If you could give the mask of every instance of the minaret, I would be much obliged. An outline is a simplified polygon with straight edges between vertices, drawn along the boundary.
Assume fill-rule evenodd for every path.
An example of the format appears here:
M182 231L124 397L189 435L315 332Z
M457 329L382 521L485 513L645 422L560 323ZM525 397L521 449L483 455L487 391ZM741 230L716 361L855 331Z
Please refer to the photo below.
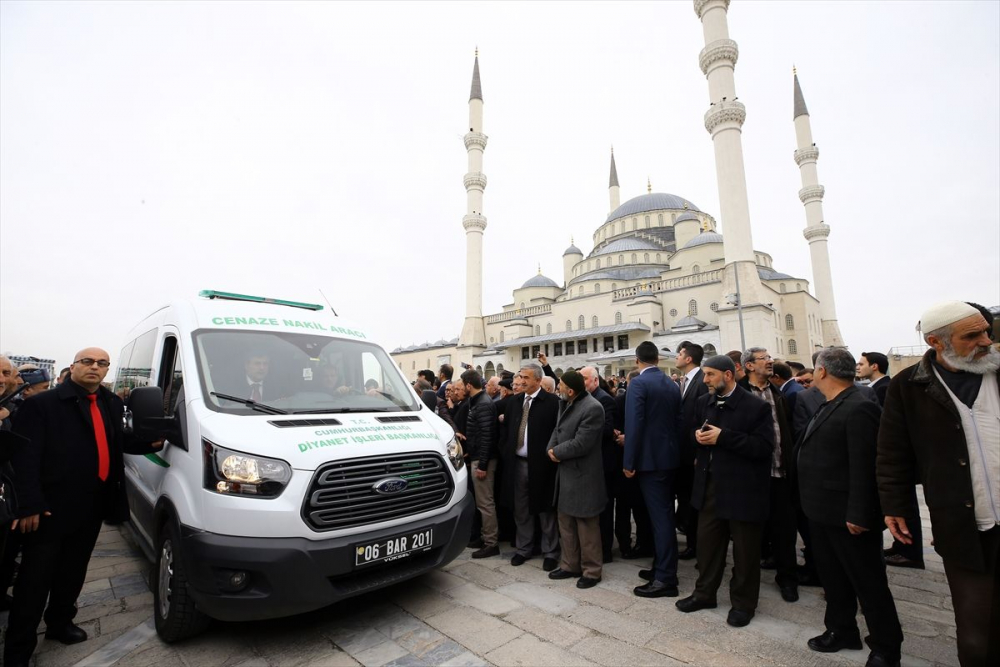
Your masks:
M611 149L611 160L609 184L610 212L612 212L620 206L620 192L618 178L614 156L613 147Z
M803 233L809 244L813 273L813 285L819 302L824 346L844 347L844 343L837 320L827 243L830 228L824 221L822 206L825 188L819 184L816 164L819 152L812 138L810 119L796 72L793 67L794 93L793 121L795 126L797 149L794 154L795 163L799 166L802 186L798 193L805 209L807 225Z
M756 269L752 241L742 142L742 126L746 116L745 106L736 98L734 71L738 56L738 44L729 38L727 15L730 0L693 0L694 10L701 21L706 45L700 54L699 63L708 81L710 107L704 117L705 128L711 135L714 145L726 268L723 280L723 291L727 302L736 301L728 295L738 295L742 313L733 305L718 309L723 349L743 349L752 345L774 346L773 310L766 301L765 292Z
M465 319L459 341L459 347L486 347L486 340L482 312L482 255L483 233L487 225L487 219L482 215L483 194L488 180L482 170L484 152L488 138L483 132L483 102L477 48L475 59L469 103L469 132L463 137L468 155L468 171L463 178L467 194L467 213L463 218L463 226L466 231L467 250L466 293L466 310Z

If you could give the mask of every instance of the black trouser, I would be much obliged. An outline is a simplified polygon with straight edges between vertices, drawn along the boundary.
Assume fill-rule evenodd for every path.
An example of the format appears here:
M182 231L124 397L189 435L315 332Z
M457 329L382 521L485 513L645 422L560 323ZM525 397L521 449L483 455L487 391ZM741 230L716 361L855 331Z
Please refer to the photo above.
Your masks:
M751 612L755 611L759 599L760 577L760 549L764 522L739 521L720 518L716 515L716 498L714 481L709 475L702 507L699 513L699 543L697 559L699 573L693 596L698 600L716 603L716 595L724 575L730 538L732 539L734 560L733 575L730 585L730 596L732 607L737 610Z
M7 593L13 581L16 568L16 560L21 548L21 534L19 530L11 531L7 530L7 538L0 557L0 596Z
M632 517L634 516L636 527L635 549L651 553L653 548L652 529L648 512L639 485L637 476L630 479L626 478L622 472L623 460L620 450L617 455L617 460L614 483L615 506L614 533L621 552L632 548Z
M951 592L955 613L959 661L962 667L983 667L1000 664L1000 632L996 631L1000 623L1000 554L1000 526L996 526L990 530L978 532L986 567L985 571L979 572L951 565L945 558L944 565Z
M904 517L912 538L912 543L908 545L894 539L892 544L891 551L908 559L922 564L924 563L922 530L919 506L915 484L911 494L909 513Z
M27 664L37 644L36 632L44 613L47 628L57 630L71 623L77 612L76 602L85 581L88 564L102 526L101 519L88 519L71 526L46 525L48 518L43 516L40 531L23 535L21 564L14 587L14 599L8 620L4 658L7 665Z
M693 463L689 464L683 463L677 470L676 496L677 500L677 524L684 529L687 541L687 548L694 550L697 548L698 522L698 511L690 503L695 471Z
M770 543L770 555L774 558L776 569L776 583L780 586L789 586L798 584L796 548L797 512L790 482L787 478L771 477L770 484L770 513L764 529L764 540Z
M613 544L615 533L614 527L615 515L615 483L614 476L616 471L612 470L611 471L605 470L605 474L604 478L606 494L608 499L604 509L599 516L600 529L602 549L604 560L611 560ZM629 543L626 543L625 549L629 548ZM620 469L617 474L622 475ZM621 542L618 547L621 549Z
M868 643L872 650L883 654L892 660L899 660L903 635L890 589L882 556L882 531L877 528L853 536L845 526L832 526L811 521L810 528L816 564L822 581L827 604L825 616L825 629L846 635L859 635L856 617L859 600L870 635Z

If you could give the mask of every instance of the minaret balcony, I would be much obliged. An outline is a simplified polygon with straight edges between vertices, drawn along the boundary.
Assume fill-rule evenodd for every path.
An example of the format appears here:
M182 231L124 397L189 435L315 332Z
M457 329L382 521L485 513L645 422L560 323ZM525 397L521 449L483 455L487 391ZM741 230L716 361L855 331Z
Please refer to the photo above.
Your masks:
M737 130L741 128L745 120L746 116L745 106L739 101L734 100L732 101L721 101L716 103L705 113L704 120L705 128L711 135L724 124L735 124Z
M830 233L830 226L824 223L820 223L819 225L808 226L803 232L805 239L811 243L817 241L825 241Z
M466 174L463 179L464 187L468 190L473 189L484 190L487 184L487 177L481 172L471 172Z
M462 222L464 228L467 232L476 231L483 232L487 226L487 222L486 217L479 214L470 214L463 217Z
M735 41L728 39L723 39L710 42L701 52L699 56L699 63L704 75L707 75L710 69L714 69L713 65L718 66L727 65L734 68L738 58L738 46Z
M714 5L720 5L727 11L730 4L730 0L694 0L694 9L699 19L700 20L707 9Z
M797 149L794 153L794 159L797 165L801 167L805 163L812 162L814 163L818 159L819 153L818 147L813 146L801 149Z
M488 139L487 135L479 132L469 132L464 135L464 141L466 149L469 150L473 148L477 148L480 150L485 150Z
M823 199L825 192L824 186L820 185L814 185L810 186L807 186L800 189L798 195L802 204L807 204L813 201L820 201Z

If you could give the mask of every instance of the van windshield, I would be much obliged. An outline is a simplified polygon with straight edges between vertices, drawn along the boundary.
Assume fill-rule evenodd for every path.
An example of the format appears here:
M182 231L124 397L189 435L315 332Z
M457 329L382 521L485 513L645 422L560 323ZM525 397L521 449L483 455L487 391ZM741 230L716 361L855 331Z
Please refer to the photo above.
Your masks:
M216 411L237 414L260 414L252 409L253 405L221 398L212 394L223 394L289 413L399 412L417 410L416 397L383 349L368 343L300 333L213 330L195 332L194 339L200 376L207 406Z

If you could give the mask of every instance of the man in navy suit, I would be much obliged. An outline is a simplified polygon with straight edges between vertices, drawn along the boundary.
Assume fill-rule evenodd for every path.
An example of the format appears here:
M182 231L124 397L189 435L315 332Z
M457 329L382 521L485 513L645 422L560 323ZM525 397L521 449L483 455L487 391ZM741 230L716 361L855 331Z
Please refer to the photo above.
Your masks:
M788 364L780 362L775 362L773 366L773 375L769 378L772 384L779 390L785 401L788 408L787 413L790 419L793 413L794 414L796 394L805 390L803 386L794 380L793 375L793 369Z
M635 595L642 597L676 597L678 593L677 565L678 555L673 506L675 473L680 463L680 435L681 397L679 387L658 368L658 348L651 342L645 341L636 348L637 365L641 374L630 383L626 397L624 475L629 478L638 475L639 485L649 513L653 529L654 557L652 569L640 571L640 576L649 582L634 589Z

